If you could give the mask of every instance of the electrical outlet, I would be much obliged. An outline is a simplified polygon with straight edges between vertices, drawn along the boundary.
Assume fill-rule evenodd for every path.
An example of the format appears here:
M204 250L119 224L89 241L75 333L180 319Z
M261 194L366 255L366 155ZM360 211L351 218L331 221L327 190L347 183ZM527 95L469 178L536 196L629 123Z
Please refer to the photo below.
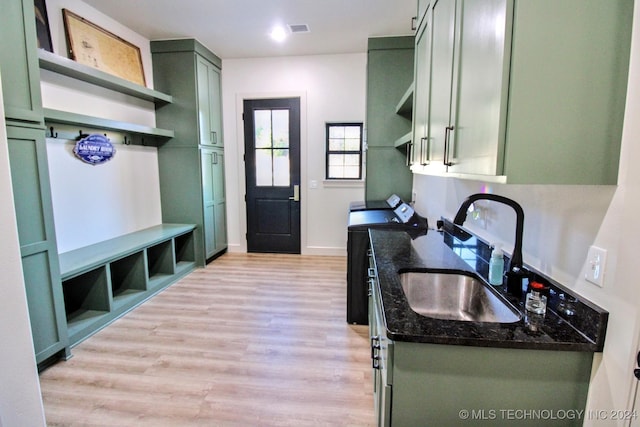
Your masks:
M604 277L605 273L607 250L595 246L591 246L588 253L585 277L586 280L602 288L604 284Z

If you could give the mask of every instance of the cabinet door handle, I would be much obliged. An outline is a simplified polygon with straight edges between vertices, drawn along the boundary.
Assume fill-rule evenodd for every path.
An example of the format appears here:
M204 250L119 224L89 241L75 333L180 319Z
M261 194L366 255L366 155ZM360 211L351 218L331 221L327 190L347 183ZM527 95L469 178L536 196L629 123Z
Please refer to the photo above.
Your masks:
M413 143L409 143L408 145L407 143L406 154L406 166L409 167L413 164L412 158L414 149L414 145Z
M419 157L419 161L422 166L425 166L429 164L430 145L429 138L427 137L423 137L420 139L421 143ZM425 150L425 144L426 146L426 151ZM425 157L425 151L426 155ZM425 143L426 140L426 144Z
M218 156L216 152L214 152L213 155L212 163L213 165L217 165L218 163Z
M443 165L447 166L451 166L454 164L453 163L449 161L450 147L449 148L450 142L450 132L454 130L454 126L447 126L445 129L444 151Z
M371 358L374 359L374 360L378 358L378 351L381 347L380 342L380 337L378 336L374 336L372 337L371 338Z
M213 144L217 144L217 132L215 131L211 131L212 137L212 142Z
M380 369L380 360L379 356L377 356L372 358L372 368L375 369Z

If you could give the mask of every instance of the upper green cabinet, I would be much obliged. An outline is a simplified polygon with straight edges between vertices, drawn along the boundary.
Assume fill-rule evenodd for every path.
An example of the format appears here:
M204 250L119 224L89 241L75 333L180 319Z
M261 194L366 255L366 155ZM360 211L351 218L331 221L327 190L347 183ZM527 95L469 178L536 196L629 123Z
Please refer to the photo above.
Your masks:
M416 38L416 94L414 98L414 141L416 152L412 159L414 172L520 184L616 184L627 83L633 0L613 0L607 3L596 0L436 0L424 13Z
M198 100L200 143L204 145L215 146L223 146L221 116L220 73L218 68L204 58L198 56L197 60Z
M175 146L196 146L200 145L215 146L223 146L221 111L221 100L220 77L221 60L193 38L176 40L152 41L151 45L154 73L154 84L156 88L171 94L174 100L174 104L166 105L156 110L156 121L159 126L172 126L176 137L168 144Z
M3 10L0 19L0 64L2 71L2 87L4 98L6 119L27 122L42 123L42 103L41 99L34 10L33 2L29 0L13 0L3 2L2 6Z

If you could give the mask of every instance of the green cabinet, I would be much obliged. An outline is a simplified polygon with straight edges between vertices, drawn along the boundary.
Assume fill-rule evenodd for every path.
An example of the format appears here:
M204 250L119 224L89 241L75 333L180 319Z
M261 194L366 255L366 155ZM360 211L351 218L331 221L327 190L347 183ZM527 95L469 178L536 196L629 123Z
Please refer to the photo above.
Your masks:
M218 68L206 59L201 57L197 57L197 79L198 101L200 140L201 145L219 146L223 146L221 114L221 98L220 75Z
M413 37L392 37L370 38L368 42L366 121L366 155L365 200L385 200L390 194L395 193L405 200L411 200L412 175L407 165L407 156L404 150L395 147L396 140L411 132L411 118L398 114L396 107L413 81L413 58L414 54Z
M627 80L633 1L617 0L604 4L596 0L543 1L521 0L489 0L481 2L458 0L439 0L432 3L420 27L431 34L431 61L421 60L416 69L416 78L430 81L430 92L418 91L415 97L414 138L424 138L414 158L413 172L522 184L616 184ZM425 49L417 45L429 36L416 37L417 55L424 55ZM420 123L428 123L426 133Z
M426 165L429 149L428 145L430 141L428 137L429 124L428 117L428 104L425 100L430 99L431 83L431 61L432 35L431 28L432 24L430 16L432 9L424 10L424 16L420 21L415 38L415 52L414 95L412 141L410 156L410 164ZM423 3L422 7L426 7Z
M40 88L34 8L33 2L28 0L13 0L3 2L3 11L0 20L0 65L2 69L2 85L5 108L5 116L8 121L15 120L23 122L42 123L42 105Z
M203 148L201 156L202 168L202 177L204 220L204 232L205 252L206 258L210 258L225 248L227 244L226 223L226 206L224 172L224 151L219 149L213 149Z
M32 2L25 0L5 2L0 20L0 35L3 41L0 47L0 68L2 72L2 80L10 164L26 294L36 359L39 364L56 355L69 355L69 343L67 334L51 198L42 104L41 100L34 10Z
M64 350L68 351L68 341L59 269L51 200L44 131L36 129L7 126L11 172L25 284L36 359L38 363Z
M194 235L196 251L195 258L198 265L204 265L207 260L223 252L227 247L226 220L226 203L224 187L224 154L222 128L220 78L221 60L193 38L177 40L153 41L151 45L154 73L154 81L156 89L172 94L174 102L156 109L156 125L174 130L175 137L158 147L161 198L163 222L192 223L197 225Z
M476 426L539 426L542 421L545 426L578 426L582 425L594 353L586 352L535 350L408 342L389 338L384 317L393 313L385 313L375 272L375 264L371 261L369 316L374 403L378 426L409 427L426 425L431 426L450 426L466 424Z

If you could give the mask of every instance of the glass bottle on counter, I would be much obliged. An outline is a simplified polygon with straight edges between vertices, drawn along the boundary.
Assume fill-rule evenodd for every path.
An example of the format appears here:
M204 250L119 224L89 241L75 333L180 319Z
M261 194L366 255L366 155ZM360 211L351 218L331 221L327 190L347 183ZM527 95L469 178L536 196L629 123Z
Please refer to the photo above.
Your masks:
M547 300L547 296L543 293L546 289L544 284L534 281L529 284L529 292L527 293L525 305L526 310L533 313L538 314L544 315L546 312Z

